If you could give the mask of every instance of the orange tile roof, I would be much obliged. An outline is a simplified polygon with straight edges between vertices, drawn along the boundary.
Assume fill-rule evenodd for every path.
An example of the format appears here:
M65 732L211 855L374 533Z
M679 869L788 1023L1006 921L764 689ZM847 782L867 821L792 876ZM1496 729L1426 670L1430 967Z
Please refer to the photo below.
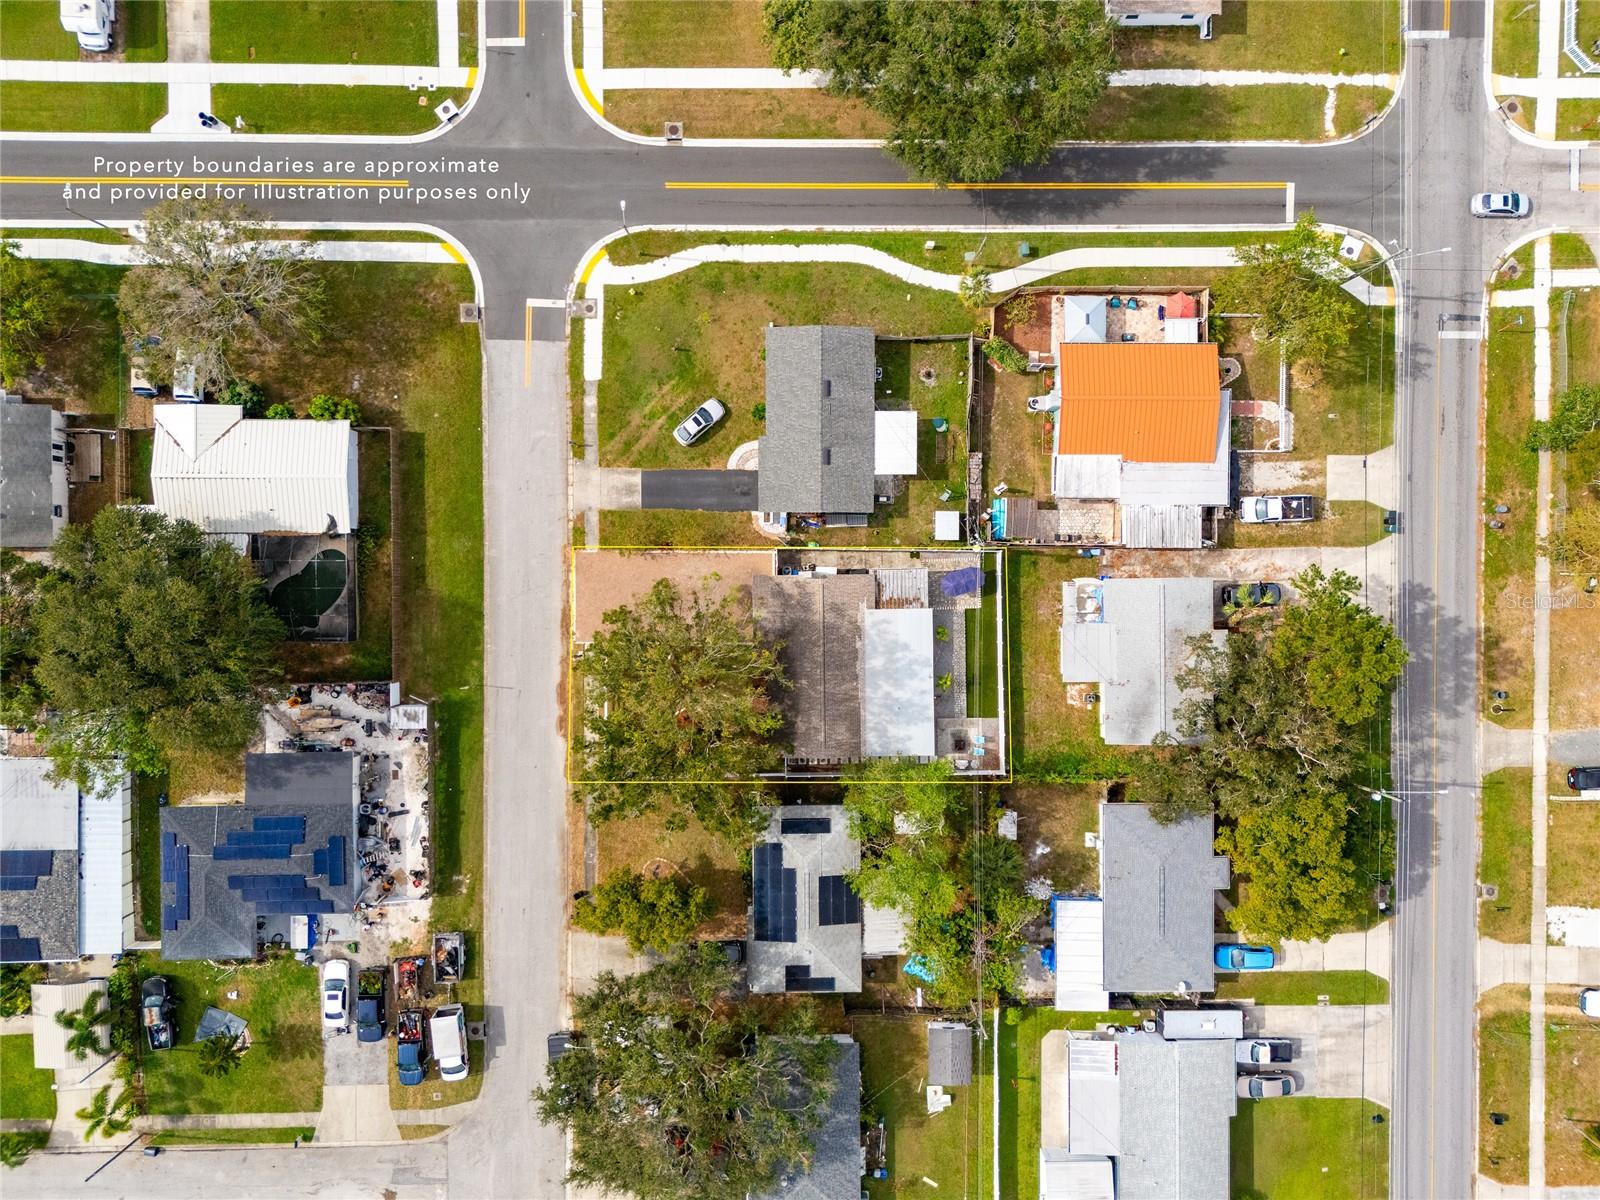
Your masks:
M1130 462L1210 462L1214 459L1221 398L1218 352L1215 343L1175 344L1153 343L1077 343L1060 345L1058 363L1062 401L1058 422L1058 454L1117 455Z

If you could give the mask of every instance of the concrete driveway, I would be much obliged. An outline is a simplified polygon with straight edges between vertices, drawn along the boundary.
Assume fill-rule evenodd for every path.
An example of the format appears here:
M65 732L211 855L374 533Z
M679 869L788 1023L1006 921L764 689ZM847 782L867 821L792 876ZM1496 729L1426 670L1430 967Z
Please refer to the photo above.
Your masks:
M1307 1096L1365 1098L1389 1108L1391 1101L1390 1055L1392 1022L1388 1006L1274 1006L1248 1006L1245 1011L1246 1034L1288 1038L1295 1042L1295 1060L1286 1068L1300 1079Z
M650 470L641 472L640 508L649 509L686 509L708 511L754 511L757 507L757 472L728 470Z
M327 1143L367 1143L399 1140L399 1132L389 1103L387 1059L393 1044L387 1039L369 1043L359 1043L352 1023L349 1032L324 1038L324 1082L323 1105L316 1127L316 1141Z

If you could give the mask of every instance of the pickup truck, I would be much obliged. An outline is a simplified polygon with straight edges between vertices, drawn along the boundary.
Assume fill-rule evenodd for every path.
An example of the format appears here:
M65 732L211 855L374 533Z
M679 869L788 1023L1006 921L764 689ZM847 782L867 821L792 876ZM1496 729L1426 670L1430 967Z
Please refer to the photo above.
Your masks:
M1279 496L1245 496L1240 499L1239 514L1242 523L1283 523L1312 521L1315 516L1315 498L1309 494Z
M160 976L149 976L141 982L141 1012L142 1022L149 1047L152 1051L171 1050L175 1040L175 1030L173 1022L174 999L167 978Z
M375 1042L383 1039L386 1029L386 1016L384 1004L385 984L385 974L381 969L367 968L358 973L356 1009L355 1016L358 1042Z
M400 1082L407 1087L421 1085L425 1077L426 1052L424 1044L424 1014L421 1010L411 1009L400 1012L397 1017L397 1070Z
M1291 1062L1293 1055L1293 1046L1291 1040L1280 1038L1257 1038L1236 1042L1236 1064L1247 1066L1267 1066L1271 1064Z
M464 975L465 953L465 942L462 934L458 932L433 934L432 945L433 978L436 985L449 985L459 982Z
M426 956L416 955L394 959L393 970L395 993L395 1008L400 1009L420 1008L423 999L424 973L427 963Z

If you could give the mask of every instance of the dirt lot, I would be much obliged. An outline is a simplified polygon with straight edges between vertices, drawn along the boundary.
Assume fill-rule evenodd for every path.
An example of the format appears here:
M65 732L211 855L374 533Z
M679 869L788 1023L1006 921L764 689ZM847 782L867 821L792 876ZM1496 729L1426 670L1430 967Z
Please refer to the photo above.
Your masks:
M631 552L602 550L574 554L575 600L572 635L577 642L588 642L602 625L605 612L631 603L648 592L657 579L668 578L684 590L696 589L708 600L731 594L748 608L750 579L772 574L771 551L686 552L664 551Z
M1098 879L1098 853L1084 845L1084 833L1098 829L1098 806L1105 797L1105 784L1069 786L1017 785L1003 789L1003 805L1018 812L1018 845L1023 851L1029 876L1040 874L1047 876L1058 893L1094 888Z

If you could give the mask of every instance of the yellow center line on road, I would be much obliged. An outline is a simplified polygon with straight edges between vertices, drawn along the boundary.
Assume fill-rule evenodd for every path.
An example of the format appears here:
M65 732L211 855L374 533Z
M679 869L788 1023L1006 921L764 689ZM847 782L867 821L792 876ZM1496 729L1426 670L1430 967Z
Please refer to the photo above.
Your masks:
M666 190L789 190L905 191L962 190L1042 191L1199 190L1276 190L1290 187L1288 181L1247 181L1227 182L1205 181L1143 182L994 182L937 184L919 181L861 182L731 181L669 181L663 183Z
M409 186L409 179L296 177L231 177L179 176L167 177L145 176L44 176L0 175L0 184L75 185L102 184L175 186L208 185L248 186L255 185L356 186L403 188Z
M525 389L531 387L532 365L532 343L534 306L529 302L525 307L524 356L524 372L523 381Z

